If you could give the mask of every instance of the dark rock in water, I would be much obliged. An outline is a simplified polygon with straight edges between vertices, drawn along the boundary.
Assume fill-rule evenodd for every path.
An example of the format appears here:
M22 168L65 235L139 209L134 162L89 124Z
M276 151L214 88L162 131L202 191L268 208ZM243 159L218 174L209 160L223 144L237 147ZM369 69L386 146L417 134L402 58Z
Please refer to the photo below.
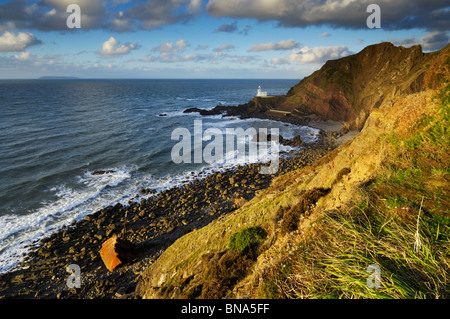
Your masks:
M270 141L276 141L280 142L284 140L282 136L281 135L269 134L267 136L267 140Z
M183 113L193 113L197 112L201 115L217 115L222 113L221 111L215 108L211 110L206 110L195 107L191 108L189 108L183 111Z
M199 112L202 110L196 107L192 107L194 108L189 108L183 111L183 113L190 113Z
M263 132L260 132L254 136L253 137L251 141L254 142L265 142L276 141L280 142L284 140L282 136L280 135L271 134L267 134Z
M107 174L114 173L117 171L111 170L98 170L100 171L95 171L90 174L93 175L102 175Z
M267 135L263 132L261 132L252 137L252 142L256 142L267 141Z
M301 146L304 145L304 142L302 141L300 136L298 135L297 135L292 139L292 143L297 146Z
M161 117L164 117L168 115L166 113L162 113L158 115Z
M155 194L156 192L156 190L154 189L144 188L140 190L139 189L139 194L142 195L151 194Z

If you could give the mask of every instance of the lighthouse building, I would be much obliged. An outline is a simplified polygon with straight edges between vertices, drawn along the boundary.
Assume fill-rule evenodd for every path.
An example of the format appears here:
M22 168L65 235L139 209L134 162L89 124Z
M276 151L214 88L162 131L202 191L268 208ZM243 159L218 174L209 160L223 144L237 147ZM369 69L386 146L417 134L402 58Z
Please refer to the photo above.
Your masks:
M261 90L261 86L258 86L257 95L255 96L260 97L267 97L267 92L262 92Z

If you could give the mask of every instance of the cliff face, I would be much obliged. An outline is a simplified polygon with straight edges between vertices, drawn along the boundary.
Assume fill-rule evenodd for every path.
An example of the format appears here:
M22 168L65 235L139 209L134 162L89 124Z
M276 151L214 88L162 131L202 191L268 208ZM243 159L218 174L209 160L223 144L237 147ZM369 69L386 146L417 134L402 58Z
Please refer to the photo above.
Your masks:
M339 59L327 61L322 68L305 78L289 90L284 99L276 107L283 110L292 111L296 116L316 114L327 120L351 122L353 128L360 129L371 110L380 106L383 101L402 94L409 94L436 88L442 78L448 77L449 71L449 59L450 45L440 51L424 54L420 46L414 46L410 48L397 47L390 43L382 43L367 47L357 54Z

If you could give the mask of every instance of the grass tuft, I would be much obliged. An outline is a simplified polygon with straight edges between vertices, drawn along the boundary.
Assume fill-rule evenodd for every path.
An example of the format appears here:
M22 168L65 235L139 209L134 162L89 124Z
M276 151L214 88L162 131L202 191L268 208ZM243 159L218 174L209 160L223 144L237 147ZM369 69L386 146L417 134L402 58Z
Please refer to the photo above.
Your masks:
M267 235L264 229L258 226L246 228L240 231L235 233L230 237L229 246L229 250L237 250L239 253L244 254L255 251L255 250L261 243L266 237Z

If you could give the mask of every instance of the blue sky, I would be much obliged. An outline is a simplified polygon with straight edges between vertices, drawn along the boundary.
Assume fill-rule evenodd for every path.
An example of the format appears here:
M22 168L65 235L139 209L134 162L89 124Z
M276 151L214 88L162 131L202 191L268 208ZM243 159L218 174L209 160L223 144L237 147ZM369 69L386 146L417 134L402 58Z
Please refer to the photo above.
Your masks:
M335 0L133 0L38 0L34 1L18 0L10 1L0 0L0 78L35 78L48 75L75 76L86 78L286 78L299 79L320 68L326 61L356 53L368 45L389 41L397 45L410 46L420 43L425 53L440 49L449 43L450 6L444 1L425 1L381 0L377 2L381 10L381 28L368 29L366 21L371 14L366 11L368 5L375 1ZM81 12L81 28L68 28L66 22L71 13L66 11L68 4L78 4Z

